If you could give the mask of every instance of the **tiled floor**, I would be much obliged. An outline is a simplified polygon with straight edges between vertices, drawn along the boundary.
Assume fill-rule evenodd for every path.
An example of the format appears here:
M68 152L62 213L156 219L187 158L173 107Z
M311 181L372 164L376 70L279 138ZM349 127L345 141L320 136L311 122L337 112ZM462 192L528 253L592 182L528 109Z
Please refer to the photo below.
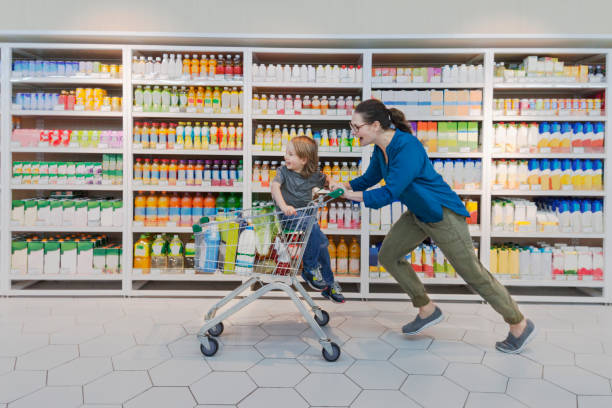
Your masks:
M341 305L322 303L332 316L327 332L342 349L341 358L333 364L322 359L320 347L311 330L288 300L259 300L226 321L219 354L211 358L202 357L195 334L201 326L203 313L216 301L212 299L0 299L0 408L9 407L127 407L132 408L237 406L242 408L338 407L455 407L612 408L612 307L576 305L522 305L523 311L535 321L539 329L538 337L522 355L504 355L494 350L494 341L505 337L507 326L487 304L443 303L446 321L411 339L399 334L400 326L414 317L415 311L407 302L351 302Z

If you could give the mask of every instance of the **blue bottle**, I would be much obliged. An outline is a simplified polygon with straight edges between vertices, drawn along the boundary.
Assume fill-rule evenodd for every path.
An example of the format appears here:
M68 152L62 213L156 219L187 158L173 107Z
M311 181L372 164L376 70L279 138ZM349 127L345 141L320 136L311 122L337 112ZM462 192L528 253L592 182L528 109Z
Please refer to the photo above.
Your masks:
M212 273L216 272L218 264L218 258L220 242L220 235L217 226L213 224L204 230L204 241L205 247L204 256L203 273Z

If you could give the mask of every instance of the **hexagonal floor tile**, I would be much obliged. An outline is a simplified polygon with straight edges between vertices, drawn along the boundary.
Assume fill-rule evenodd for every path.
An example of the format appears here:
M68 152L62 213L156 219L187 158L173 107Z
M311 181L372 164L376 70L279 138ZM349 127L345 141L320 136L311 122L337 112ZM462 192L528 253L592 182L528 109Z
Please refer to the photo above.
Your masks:
M54 407L61 408L76 408L81 406L83 398L82 388L74 386L72 387L46 387L41 389L10 404L10 408L19 408L42 407L50 408Z
M148 374L144 371L115 371L88 384L83 387L85 403L94 404L121 404L150 388L151 384Z
M364 390L359 395L355 401L351 404L351 408L369 408L377 406L380 406L381 401L384 401L385 408L417 408L421 406L399 391L393 390Z
M196 403L188 387L154 387L135 397L124 404L124 408L141 408L162 407L185 408L192 408Z
M393 353L396 349L387 343L377 338L352 338L342 346L342 350L348 353L356 359L371 360L387 360Z
M203 355L200 350L200 343L196 335L188 335L172 343L167 346L171 353L173 357L188 358L195 358L202 357Z
M548 342L575 353L601 354L604 352L602 344L599 340L580 335L570 332L549 332L546 336Z
M207 362L214 371L246 371L264 358L253 346L223 346L214 356L205 358Z
M166 346L153 346L137 345L113 357L112 358L115 370L146 370L156 366L172 357Z
M182 325L156 325L152 327L144 330L134 332L134 338L138 344L147 345L165 345L173 342L183 337L187 334Z
M315 373L309 375L295 388L311 405L326 406L348 406L357 396L361 390L343 374L331 374Z
M446 369L449 363L444 359L434 354L427 351L415 350L407 350L403 349L398 351L388 360L406 372L410 374L435 375L441 375Z
M24 320L23 331L24 334L50 334L75 325L75 320L74 316L51 316L49 317Z
M309 372L304 368L294 359L264 359L248 370L247 372L259 387L292 387L299 383Z
M361 360L356 362L344 373L355 382L363 389L390 390L398 390L408 375L388 361Z
M611 395L610 383L609 380L589 372L581 368L573 366L544 366L544 378L557 385L576 394L585 395Z
M6 374L14 369L16 360L15 358L7 357L0 357L0 375Z
M381 312L373 319L377 322L381 324L387 328L393 329L400 332L401 327L409 321L413 320L416 314L415 313L411 314L405 313Z
M240 372L212 372L189 387L199 404L236 404L258 387L255 384L246 373Z
M497 392L501 393L505 392L508 378L480 364L456 363L450 363L444 374L444 376L472 392Z
M107 334L86 342L79 346L80 356L87 357L98 357L113 356L122 352L128 349L136 344L132 334L119 334Z
M152 315L153 320L156 325L160 325L181 324L190 320L200 317L200 313L193 309L172 309L174 310L163 311L157 312Z
M601 355L579 354L575 354L576 365L609 379L612 379L612 355Z
M465 408L489 408L493 407L498 408L526 408L526 406L506 394L488 393L470 393L466 403Z
M609 408L612 404L612 396L578 396L578 408Z
M122 318L116 319L104 324L105 332L109 334L130 334L148 329L154 326L155 324L152 318L147 316L127 316Z
M511 378L541 378L542 374L542 365L520 355L514 355L501 353L497 351L487 352L483 360L483 364L504 375Z
M113 369L110 358L106 357L81 357L48 371L47 385L54 386L82 385L86 384L111 372Z
M206 361L202 358L173 358L149 370L149 373L153 382L154 386L189 386L212 371Z
M38 334L18 335L11 333L0 336L0 356L5 357L15 357L43 347L49 344L49 337L45 334Z
M322 355L322 349L321 345L316 347L310 347L296 359L308 370L313 373L343 373L354 363L355 359L347 353L341 351L341 354L338 360L332 363L325 360Z
M380 312L401 313L407 314L409 312L414 310L411 302L405 301L386 301L383 300L379 301L369 301L367 306L372 307Z
M484 355L483 351L469 344L461 342L448 341L434 340L428 350L451 362L480 363Z
M104 328L100 325L80 325L78 326L70 327L51 334L50 339L51 344L69 345L70 344L80 344L95 338L104 334Z
M347 334L352 337L363 338L375 338L379 336L386 331L386 327L374 320L368 319L349 319L342 324L338 327Z
M443 377L433 376L411 375L401 388L402 392L407 395L418 403L426 407L442 407L446 408L463 407L468 395L467 391Z
M465 336L466 330L462 328L451 326L445 323L442 323L426 329L420 334L438 340L459 341Z
M259 326L270 335L283 336L281 335L289 336L294 335L298 335L303 332L309 327L307 323L300 316L300 319L296 321L295 319L291 320L285 318L281 316L267 321Z
M400 331L392 329L388 329L384 334L380 336L380 338L394 347L398 349L403 349L424 350L429 347L433 340L431 337L420 335L409 336L405 335Z
M0 377L0 403L8 403L31 393L45 386L46 376L46 372L42 371L13 371Z
M340 346L341 346L351 338L339 328L331 327L324 327L323 330L326 335L334 342ZM319 345L319 338L311 328L309 328L300 334L300 338L311 346L315 346Z
M269 336L264 330L257 326L243 326L233 325L228 327L224 330L223 334L219 339L223 345L240 346L244 346L255 345L264 339Z
M450 315L446 321L448 325L463 329L469 330L484 331L492 331L496 325L489 320L477 315Z
M238 406L240 408L257 408L276 407L307 408L310 406L306 402L294 389L288 388L259 388L254 392L243 400Z
M573 394L551 383L541 379L516 379L510 378L506 393L530 407L541 407L576 408L576 396Z
M31 370L47 370L65 363L78 357L78 347L75 345L49 345L19 357L17 360L16 369Z
M463 342L469 344L487 352L491 352L496 351L495 346L495 342L502 340L502 336L498 334L491 331L486 331L468 330L465 335L462 339Z
M258 351L264 356L268 358L296 358L306 350L308 346L301 338L293 336L270 336L255 345Z
M533 342L520 354L523 356L543 365L570 365L574 364L574 357L573 353L552 344L544 342Z

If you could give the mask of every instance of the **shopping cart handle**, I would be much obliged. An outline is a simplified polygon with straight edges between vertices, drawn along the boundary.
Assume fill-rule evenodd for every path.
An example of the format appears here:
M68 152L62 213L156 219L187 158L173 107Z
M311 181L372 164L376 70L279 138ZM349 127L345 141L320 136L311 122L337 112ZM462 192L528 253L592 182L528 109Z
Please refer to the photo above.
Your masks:
M193 232L196 233L200 233L202 232L202 228L201 224L205 224L209 222L209 217L203 216L205 217L201 217L198 224L194 224L192 227Z
M341 197L344 193L344 189L340 188L338 189L337 189L328 193L328 196L332 198L337 198Z

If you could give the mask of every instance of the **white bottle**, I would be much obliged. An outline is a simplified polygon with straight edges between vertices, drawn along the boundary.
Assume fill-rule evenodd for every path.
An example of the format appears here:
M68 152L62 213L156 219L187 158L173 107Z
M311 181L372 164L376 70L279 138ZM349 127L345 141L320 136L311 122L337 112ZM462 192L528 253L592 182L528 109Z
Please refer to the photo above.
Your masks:
M277 110L276 114L283 115L281 114L285 114L285 102L282 96L283 95L278 95L277 100L277 105L276 110Z
M527 153L529 152L528 135L529 130L526 123L521 123L518 128L517 133L517 140L516 144L518 152Z
M300 66L299 71L299 77L298 82L302 82L303 83L308 82L308 67L304 64Z
M292 68L288 64L284 66L283 71L283 77L281 82L285 82L286 83L291 82L292 72Z
M516 161L515 160L511 160L507 168L507 178L508 188L512 190L514 190L518 189L519 185L518 180L518 166Z
M518 182L519 186L522 185L527 185L528 183L529 170L527 161L522 159L519 163L518 168Z
M356 71L355 67L351 65L347 70L347 80L345 80L349 83L356 83Z
M326 82L325 77L326 74L325 69L323 65L318 65L316 69L316 82L319 83Z
M282 82L283 80L284 74L284 70L281 64L278 64L276 67L276 77L275 82Z
M495 127L494 150L497 151L502 152L505 150L506 142L506 125L503 123L496 123Z
M443 173L442 175L444 180L449 186L453 187L454 185L454 165L452 160L448 159L449 160L445 160L443 167Z
M503 160L497 162L495 183L502 186L501 189L506 189L508 186L507 179L508 167L507 163Z
M315 83L316 81L316 70L314 66L312 65L308 65L307 68L307 82L311 83Z
M528 145L530 149L529 153L533 153L536 152L539 139L539 129L537 123L532 123L529 125L528 134Z
M138 56L134 55L133 57L132 66L132 72L134 75L138 75L138 66L139 62L138 60Z
M270 64L267 66L266 75L266 81L271 82L277 81L276 80L276 67L274 64Z
M332 67L332 71L331 80L328 76L328 81L326 82L337 83L341 83L342 73L340 68L337 64Z
M601 202L596 200L592 202L591 208L592 210L592 218L593 232L598 233L603 233L603 217L602 206Z
M329 219L328 224L329 222L329 228L337 228L337 210L336 203L331 203L330 206L329 215ZM326 165L330 164L326 161Z
M159 77L162 79L167 79L168 77L168 65L169 63L168 58L168 54L164 53L163 56L160 66Z
M182 64L183 66L182 60L182 56L181 54L177 54L177 58L175 62L174 74L174 78L180 78L182 75Z
M454 163L453 175L454 183L454 189L465 189L465 164L464 160L455 160Z
M484 81L484 71L483 66L484 65L480 64L476 67L476 82L481 83L485 82Z
M345 202L345 207L343 212L344 214L344 228L349 228L351 227L352 213L351 205L347 202L346 204Z
M361 66L359 65L358 65L355 71L355 82L358 83L362 83L363 81L363 70Z
M145 67L145 75L147 78L151 78L153 76L154 72L154 64L153 57L149 56L148 58L147 56L147 61Z
M277 107L277 103L275 95L274 96L273 94L269 96L267 110L267 114L273 115L276 114Z
M444 65L442 68L442 82L450 82L451 78L451 69L449 65Z
M333 75L333 69L331 65L330 64L326 64L328 65L325 65L325 73L323 82L327 83L332 81L331 79Z
M141 56L139 62L139 64L138 71L142 78L143 77L144 77L146 69L146 60L144 56Z
M294 104L294 114L296 114L297 115L302 113L302 101L300 95L295 95Z
M236 266L235 270L238 275L248 275L252 274L255 257L255 233L252 225L248 225L240 235L238 245L236 256Z
M160 57L156 57L155 62L153 68L153 73L155 78L159 78L161 74L161 67L162 61Z
M467 67L465 64L461 64L459 67L458 72L458 82L461 83L466 83L468 78L467 79L468 74L467 71Z
M477 82L476 77L476 67L473 65L469 65L468 67L467 78L467 82L470 83L475 83Z
M506 132L506 137L505 152L513 153L517 151L517 137L518 133L517 128L515 123L512 122L507 125Z
M450 75L450 80L449 82L453 83L457 83L459 80L459 69L457 65L453 65L451 68Z
M294 82L299 82L300 80L301 75L300 70L300 68L297 64L293 66L292 70L291 81Z

